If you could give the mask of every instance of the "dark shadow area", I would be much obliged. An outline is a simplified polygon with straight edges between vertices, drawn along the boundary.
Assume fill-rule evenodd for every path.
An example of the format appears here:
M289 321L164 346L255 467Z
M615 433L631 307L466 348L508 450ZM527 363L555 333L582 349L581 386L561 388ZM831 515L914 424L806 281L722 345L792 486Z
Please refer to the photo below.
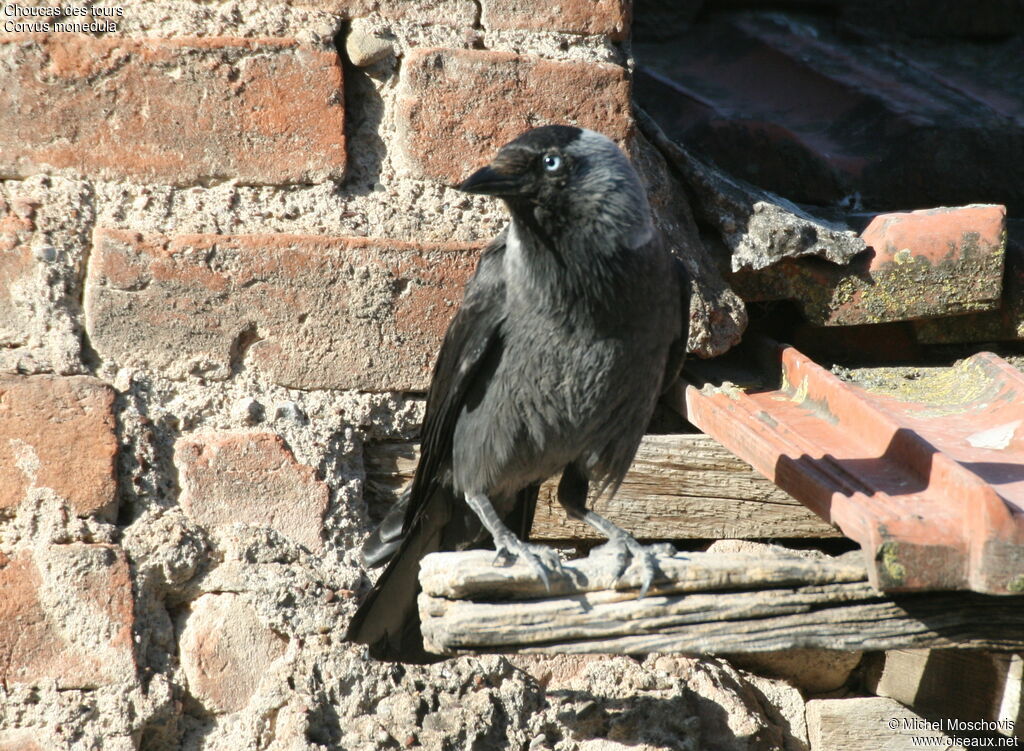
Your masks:
M1024 465L1006 462L963 462L962 465L992 485L1006 484L1024 481Z
M717 388L728 382L742 388L757 391L780 389L782 376L779 359L779 342L755 332L748 333L740 343L722 356L710 359L689 358L685 364L680 378L698 387L706 384Z
M913 709L932 721L951 717L969 723L997 721L1003 698L1003 690L1015 680L1011 675L1011 655L966 652L959 650L932 650L928 656L913 697ZM974 729L945 719L944 725L954 724L952 733L961 738L984 739L991 738L997 742L1002 736L998 731L985 727ZM954 693L949 688L953 686L958 687ZM975 746L984 747L984 741ZM1005 718L1001 726L1006 727Z
M629 746L649 745L661 748L699 748L703 749L738 748L765 749L769 748L806 749L803 743L793 736L789 723L757 688L743 681L731 670L712 670L705 676L714 682L718 695L710 697L703 696L687 686L680 695L670 698L646 695L624 698L604 696L591 691L565 689L551 690L547 695L569 706L557 715L568 736L578 742L605 739ZM730 712L722 701L722 694L729 695L732 712L742 711L761 718L749 735L737 736L729 724Z
M987 202L1008 204L1015 214L1024 209L1024 83L1018 63L1024 53L1024 8L1018 3L985 3L975 7L953 1L868 3L862 0L827 0L820 2L721 0L681 4L663 0L638 0L634 12L635 95L641 107L651 113L669 136L690 146L736 176L801 203L881 210Z
M393 59L365 68L358 68L349 61L345 48L345 41L350 26L345 23L335 36L334 44L342 65L344 82L345 126L347 161L344 181L338 187L339 195L360 196L371 193L379 181L382 164L387 152L387 147L380 135L380 129L384 114L384 104L374 82L374 78L386 79L395 74L396 69L390 66Z
M702 742L702 724L696 714L695 700L701 699L689 691L684 696L668 699L645 696L623 699L600 696L588 691L564 690L549 691L547 695L575 705L577 709L561 711L557 718L572 739L581 742L594 739L607 739L628 745L648 744L658 746L684 744L684 740L695 735ZM719 714L720 731L729 735L728 739L722 738L735 744L737 740L728 727L725 709L705 700L711 711ZM702 748L712 747L701 743Z
M375 526L379 524L399 499L402 492L411 480L418 454L414 449L414 445L406 442L381 442L373 444L372 451L365 452L364 457L365 472L364 497L370 522Z
M661 435L680 434L692 434L701 432L671 406L663 402L659 402L656 406L650 422L645 432L647 434Z
M789 342L819 362L849 367L882 364L947 363L984 349L1007 355L1022 355L1024 257L1019 250L1024 193L1024 4L1017 2L962 3L955 0L775 0L711 0L677 3L666 0L638 0L635 4L631 51L635 57L634 98L668 139L733 177L796 203L823 225L861 232L876 214L985 203L1006 205L1009 231L1001 297L990 305L986 287L997 288L995 265L979 274L922 263L924 292L903 279L909 268L868 273L867 253L842 266L809 256L784 260L757 271L729 269L729 250L707 235L735 232L724 205L696 217L706 248L718 254L721 274L749 307L751 331ZM772 301L788 299L790 310L779 310ZM790 236L797 247L809 241ZM702 193L691 181L689 193Z

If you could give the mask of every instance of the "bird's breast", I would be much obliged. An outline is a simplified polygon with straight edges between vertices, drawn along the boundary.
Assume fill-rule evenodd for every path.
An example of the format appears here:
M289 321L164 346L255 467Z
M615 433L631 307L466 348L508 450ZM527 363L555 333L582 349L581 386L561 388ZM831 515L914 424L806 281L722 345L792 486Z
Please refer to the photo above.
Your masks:
M667 353L667 343L661 344L630 329L606 330L580 315L557 315L525 308L507 318L503 326L503 345L499 361L484 383L478 384L479 398L459 416L453 448L453 470L458 490L479 490L486 493L510 492L553 475L582 455L618 453L608 445L617 441L634 444L646 425Z

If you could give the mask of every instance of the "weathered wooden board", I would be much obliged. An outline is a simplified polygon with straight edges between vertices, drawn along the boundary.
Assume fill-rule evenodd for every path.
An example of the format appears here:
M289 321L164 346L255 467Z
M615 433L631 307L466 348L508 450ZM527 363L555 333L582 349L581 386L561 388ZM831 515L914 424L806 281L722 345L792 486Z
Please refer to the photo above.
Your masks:
M983 596L970 593L928 593L889 598L867 584L865 568L856 553L834 559L781 555L695 553L658 560L664 576L644 599L637 596L637 572L630 570L616 583L607 557L594 556L565 564L565 574L553 577L549 593L526 565L494 567L492 551L434 554L423 559L420 578L423 589L419 605L424 637L429 650L444 654L486 651L641 654L655 652L728 653L804 648L879 650L914 647L1024 648L1024 598Z
M820 538L841 536L837 530L770 482L707 435L646 435L624 482L614 498L591 499L589 506L642 539L709 539ZM412 478L418 457L417 443L382 443L366 447L367 494L395 498ZM557 477L542 486L531 538L541 540L600 539L588 525L567 518L556 498Z
M605 593L612 590L618 598L635 599L640 582L637 570L630 568L617 578L614 559L598 550L583 558L563 562L563 572L551 575L548 590L529 566L517 562L512 565L494 565L495 552L487 550L436 553L423 558L420 569L420 582L424 592L432 596L456 600L500 601L510 599L529 601L585 593ZM866 582L866 570L859 550L833 558L814 551L788 551L778 546L743 543L751 552L717 552L659 555L656 560L662 575L651 588L650 593L668 594Z

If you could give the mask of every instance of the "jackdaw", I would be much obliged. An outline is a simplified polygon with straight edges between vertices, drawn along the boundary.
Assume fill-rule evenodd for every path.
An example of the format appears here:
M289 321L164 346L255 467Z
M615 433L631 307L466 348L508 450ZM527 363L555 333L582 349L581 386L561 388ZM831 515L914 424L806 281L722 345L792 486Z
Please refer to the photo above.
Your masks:
M620 557L620 575L630 561L641 566L645 592L656 571L653 555L626 532L585 506L589 483L614 494L631 463L660 394L674 381L682 364L688 331L689 285L681 263L663 248L639 177L615 142L596 132L569 126L547 126L530 130L501 148L491 164L475 172L458 187L464 192L502 197L512 221L485 249L444 340L428 392L419 463L409 490L364 545L367 566L388 565L350 623L347 639L369 645L375 658L426 662L416 605L419 560L430 552L495 546L498 560L524 559L544 580L561 565L553 549L528 543L540 483L562 471L557 497L569 516L588 523L609 539L607 546Z

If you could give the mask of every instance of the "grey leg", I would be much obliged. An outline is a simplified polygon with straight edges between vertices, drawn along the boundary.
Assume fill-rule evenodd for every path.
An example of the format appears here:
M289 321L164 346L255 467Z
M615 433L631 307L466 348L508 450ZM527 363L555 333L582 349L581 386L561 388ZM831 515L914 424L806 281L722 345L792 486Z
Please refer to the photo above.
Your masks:
M521 558L531 566L543 582L546 589L550 591L549 573L562 570L561 562L554 550L543 545L531 545L522 541L501 521L489 499L484 494L465 494L466 502L481 521L492 537L498 554L495 563L499 561L510 561Z
M575 464L570 464L564 469L558 490L558 498L569 516L587 523L607 538L609 543L594 551L614 554L616 563L616 577L620 577L631 563L638 565L641 571L641 585L640 596L644 597L659 572L656 557L656 553L666 553L672 546L643 546L629 533L595 512L585 507L588 485L587 478Z

